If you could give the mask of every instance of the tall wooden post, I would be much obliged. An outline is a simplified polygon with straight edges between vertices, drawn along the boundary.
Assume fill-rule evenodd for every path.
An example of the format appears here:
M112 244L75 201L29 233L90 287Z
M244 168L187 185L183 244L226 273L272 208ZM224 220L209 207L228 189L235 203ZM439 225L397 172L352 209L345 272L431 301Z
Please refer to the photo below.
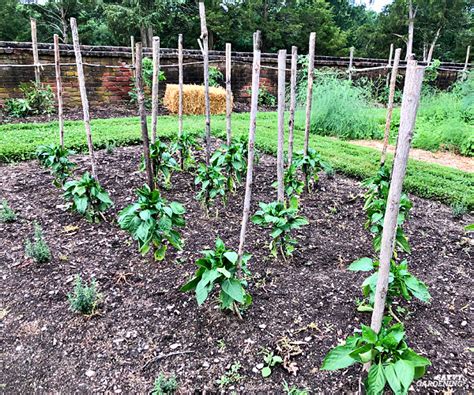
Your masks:
M135 41L134 36L130 36L131 52L131 59L132 77L134 78L136 74L135 67L134 68L135 58Z
M30 17L32 46L33 58L34 65L35 79L36 84L40 84L41 80L40 71L40 66L38 50L37 39L37 33L36 20Z
M392 116L394 104L394 98L396 86L396 82L399 64L401 52L401 48L396 48L395 55L391 75L388 103L387 110L384 137L381 158L380 165L383 166L385 162L388 143L389 139Z
M160 37L153 37L152 41L153 63L152 88L152 143L156 143L157 131L158 108L159 96L159 86L160 64Z
M311 115L313 94L314 72L315 43L316 33L312 32L309 39L309 52L308 73L306 105L306 114L305 131L304 152L305 157L308 153L309 143L309 137L311 125Z
M349 81L352 81L352 75L353 63L354 47L351 47L350 50L349 66L348 69L348 77Z
M56 87L56 93L58 108L59 135L60 143L61 146L64 147L64 131L63 108L63 95L61 75L60 59L59 36L55 33L53 37L54 39L54 49L55 65Z
M387 66L386 85L386 87L389 87L390 77L390 69L392 65L392 61L394 45L393 46L393 42L390 46L389 56Z
M378 333L381 327L384 313L390 269L390 262L392 258L395 240L401 193L407 165L411 141L413 134L423 78L425 68L417 66L417 62L411 59L409 59L407 66L400 118L400 124L395 157L383 226L380 256L380 263L375 295L374 309L372 315L371 328Z
M209 85L209 57L208 32L206 22L205 6L203 2L199 2L199 9L201 25L201 34L200 38L202 47L202 51L204 60L204 79L205 101L206 132L206 163L208 166L210 162L211 142L210 110Z
M288 149L288 168L292 163L293 150L294 138L294 123L296 104L296 96L297 74L297 46L292 46L291 70L290 85L290 97L289 120L289 126Z
M231 124L232 102L231 78L231 43L226 43L226 128L227 142L228 147L231 143L232 137Z
M136 76L135 81L136 85L137 97L141 125L141 129L143 148L147 178L147 182L151 190L154 189L153 172L150 157L150 146L147 125L147 120L143 85L142 66L142 43L138 42L136 45L136 57L135 62Z
M261 55L258 34L254 35L253 56L251 101L248 146L247 173L246 178L245 194L242 221L238 254L239 256L239 271L240 273L241 262L244 251L246 231L250 214L251 196L253 180L254 150L255 141L256 121L258 109L258 98L260 74L260 65Z
M179 87L178 106L178 137L181 137L183 132L183 35L179 33L178 38L178 83Z
M466 53L466 57L464 66L462 74L462 78L464 81L467 77L467 73L469 62L470 54L470 50L471 46L468 46L467 49Z
M96 169L95 157L90 124L89 105L85 83L85 79L81 52L76 20L75 18L71 18L70 20L73 43L77 67L78 79L83 111L84 122L88 145L91 164L91 171L94 178L98 180Z
M285 87L286 65L287 50L279 50L278 55L278 138L277 161L277 179L278 183L277 194L278 201L284 202L284 142L285 126L284 122L285 104Z

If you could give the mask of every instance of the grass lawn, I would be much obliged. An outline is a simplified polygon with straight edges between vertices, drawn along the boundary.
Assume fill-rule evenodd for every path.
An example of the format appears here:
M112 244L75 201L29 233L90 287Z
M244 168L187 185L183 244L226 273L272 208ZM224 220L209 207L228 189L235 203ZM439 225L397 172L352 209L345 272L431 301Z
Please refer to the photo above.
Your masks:
M405 181L405 190L422 197L438 200L448 204L461 200L470 208L474 208L474 174L434 164L409 159L407 174ZM319 151L323 157L339 172L362 179L372 175L377 170L380 154L375 149L357 146L334 138L312 135L310 140L311 146ZM58 142L57 129L57 121L49 123L0 125L0 162L12 162L34 158L34 152L38 145ZM138 144L140 140L140 126L138 117L103 119L91 121L94 144L97 148L103 148L112 141L118 146ZM275 153L277 144L277 113L258 113L256 143L258 148L268 153ZM66 121L65 126L65 144L76 151L86 151L86 139L82 121ZM177 118L173 116L163 116L158 119L158 132L160 136L169 137L177 133ZM249 113L233 114L232 123L234 136L247 135L249 124ZM185 116L184 121L185 130L201 133L204 129L204 116ZM225 116L213 116L211 122L212 133L219 138L225 136ZM295 150L303 149L303 126L299 121L295 127ZM388 161L393 160L390 155Z

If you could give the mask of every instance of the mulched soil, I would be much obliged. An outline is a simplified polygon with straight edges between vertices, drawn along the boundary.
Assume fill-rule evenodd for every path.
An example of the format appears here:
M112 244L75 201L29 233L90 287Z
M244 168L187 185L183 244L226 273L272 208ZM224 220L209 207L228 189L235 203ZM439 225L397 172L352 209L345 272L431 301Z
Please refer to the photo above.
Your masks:
M213 246L216 236L222 237L227 246L237 250L244 188L231 197L226 209L220 207L218 218L205 218L199 204L194 198L193 177L186 173L174 174L172 190L163 192L166 197L186 204L187 227L182 231L186 244L183 252L169 251L165 261L157 263L139 255L135 243L115 223L116 213L135 199L134 190L144 183L144 174L138 172L140 147L117 148L111 155L102 150L98 155L101 182L113 197L115 208L106 214L110 222L92 224L75 214L64 211L62 195L51 183L51 176L34 161L0 167L0 191L19 215L19 220L11 224L0 224L2 358L3 362L1 384L6 393L59 392L84 392L147 393L160 372L177 375L181 393L219 390L216 381L234 361L240 361L243 379L225 390L243 393L282 393L282 380L314 391L339 392L358 391L360 368L353 367L344 371L324 372L319 370L323 357L330 349L362 323L370 323L370 314L356 312L355 299L361 296L360 285L366 275L346 271L352 260L372 254L371 237L364 227L365 217L359 182L339 175L330 179L322 174L318 190L301 198L302 213L310 219L310 225L297 232L299 245L292 261L287 263L269 258L269 231L250 224L246 250L252 253L250 290L254 302L241 321L219 310L215 301L209 301L199 308L192 293L180 293L179 288L195 271L194 261L202 249ZM472 292L474 282L471 259L473 240L463 232L463 226L474 221L468 214L462 220L453 220L449 207L412 196L414 207L406 227L413 250L409 260L412 272L428 284L433 300L430 305L414 302L409 304L410 314L405 319L409 345L433 361L424 380L434 380L438 374L459 374L471 387L473 379L472 338ZM79 273L86 279L96 277L104 298L98 315L87 319L68 310L67 294L72 290L74 276ZM275 350L281 338L300 348L302 353L290 358L300 370L293 376L281 366L276 367L270 378L264 380L255 368L262 361L261 346ZM258 200L267 202L277 197L271 184L275 176L275 158L263 156L256 170L252 209L256 211ZM24 240L32 235L33 221L41 223L54 260L47 264L36 264L24 257ZM80 171L87 169L87 157L75 155ZM425 393L447 388L413 386L415 390ZM456 391L466 393L465 387Z

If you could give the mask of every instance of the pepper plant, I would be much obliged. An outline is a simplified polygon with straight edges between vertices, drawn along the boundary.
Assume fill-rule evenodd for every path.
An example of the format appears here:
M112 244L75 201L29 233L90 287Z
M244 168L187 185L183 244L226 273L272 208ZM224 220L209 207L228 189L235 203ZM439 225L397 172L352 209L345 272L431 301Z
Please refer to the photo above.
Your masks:
M165 188L171 188L171 176L174 171L179 170L178 164L174 158L167 144L159 140L154 143L150 144L150 157L157 184L162 181ZM142 172L145 169L144 160L142 162L141 168Z
M70 201L70 208L82 215L89 221L94 222L99 222L101 216L105 220L104 213L108 209L114 205L107 191L100 185L98 181L91 176L89 172L85 172L80 179L66 182L63 187L65 200Z
M259 225L271 228L271 234L272 240L269 246L272 255L276 258L279 250L284 261L293 254L297 241L291 236L291 232L309 223L305 217L298 215L298 200L294 195L289 201L288 207L285 203L279 201L275 201L267 204L262 202L259 203L260 208L251 219L253 223Z
M138 243L139 252L144 255L148 253L153 247L155 260L164 260L168 245L172 245L176 249L181 250L183 245L183 241L180 234L176 229L185 226L184 215L186 211L182 204L175 202L169 202L161 196L158 190L151 190L147 184L141 188L137 189L138 201L124 208L119 214L118 223L121 228L129 232Z
M194 290L198 305L202 305L208 298L217 284L220 288L219 297L220 306L222 310L231 310L240 316L240 310L247 308L252 302L251 296L247 290L248 284L245 278L239 278L238 274L239 270L239 258L237 253L231 250L226 248L224 243L219 237L215 243L215 249L202 251L203 256L196 261L198 268L192 279L181 288L183 292ZM251 256L250 254L243 254L240 265L242 273L247 277L251 275L247 267L247 263Z
M214 165L208 165L201 163L198 168L195 179L195 185L201 187L196 196L196 197L201 203L207 214L211 205L213 204L216 198L220 196L222 198L224 205L226 202L226 193L225 189L226 183L226 178L223 174L221 167Z
M407 394L413 381L422 377L425 373L426 367L432 365L427 358L421 356L407 346L404 327L401 323L389 327L390 317L385 317L383 325L378 334L369 327L364 325L351 336L347 338L343 344L336 347L327 354L322 365L321 370L336 370L346 368L356 363L364 364L372 363L365 384L367 394L383 394L387 386L396 394Z
M52 144L50 145L42 145L37 148L36 153L36 157L42 166L51 170L51 174L55 177L53 184L58 188L62 187L67 178L71 176L73 170L76 165L69 160L68 156L74 153L73 152L59 145Z
M317 184L319 177L318 173L322 170L326 172L332 172L332 168L327 162L323 161L320 154L316 150L309 148L306 156L303 151L294 154L293 164L298 168L302 168L304 175L304 184L309 192L311 190L311 186Z
M227 190L231 192L235 191L237 185L241 184L242 180L246 173L247 166L248 148L247 143L244 138L239 140L234 140L230 145L222 144L218 150L217 149L211 158L211 164L223 168L227 175Z
M174 141L173 150L175 152L179 152L181 167L182 170L194 168L196 164L196 160L193 154L193 150L198 150L199 146L193 133L187 131L183 131L181 135L177 137L175 143Z
M293 164L286 169L284 173L284 184L285 194L289 200L292 196L298 196L302 194L304 187L304 183L298 176L298 168L293 161ZM275 188L278 188L278 181L276 181L271 185Z
M425 283L418 279L408 271L408 263L406 259L399 264L392 258L390 265L389 282L388 286L386 303L390 306L393 300L401 297L408 301L414 297L426 303L430 302L431 296ZM362 285L363 294L368 300L368 304L363 304L359 307L359 311L371 311L375 298L375 293L378 275L379 262L373 260L367 257L354 261L347 269L351 271L361 271L365 272L377 270L365 280Z

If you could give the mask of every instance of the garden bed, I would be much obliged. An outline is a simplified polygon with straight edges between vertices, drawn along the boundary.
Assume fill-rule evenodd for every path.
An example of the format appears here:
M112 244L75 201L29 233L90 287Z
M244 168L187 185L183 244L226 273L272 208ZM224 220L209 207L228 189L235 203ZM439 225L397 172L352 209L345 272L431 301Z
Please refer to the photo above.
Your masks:
M319 370L324 355L362 322L370 323L370 314L356 312L354 300L361 297L360 285L365 274L349 272L345 268L355 259L372 254L371 237L364 228L365 216L359 183L352 179L337 175L333 179L322 176L317 190L301 199L302 212L311 223L297 232L299 245L292 261L285 263L268 258L269 232L251 224L247 238L247 251L252 253L250 291L254 302L241 322L234 316L222 313L214 302L198 307L193 293L183 294L178 289L193 273L200 250L213 246L217 235L233 250L238 247L243 197L242 187L230 200L226 208L219 207L219 218L205 218L199 204L194 198L193 176L186 173L174 174L172 190L163 192L166 198L183 203L187 209L184 252L178 253L171 248L161 264L139 255L135 244L127 234L119 229L115 220L118 211L135 199L134 190L144 183L144 174L137 171L140 158L140 147L117 148L112 154L98 152L99 178L115 202L115 209L107 213L108 222L92 224L75 214L64 211L64 202L59 191L51 183L51 176L34 161L0 167L0 191L20 216L16 223L0 224L1 294L3 345L3 390L10 392L106 392L143 393L149 391L159 372L176 375L181 393L219 390L216 382L234 362L240 361L242 379L231 388L241 393L282 392L282 381L315 391L358 391L359 370L354 367L344 371L324 372ZM409 259L410 271L428 284L433 300L430 306L413 301L409 307L411 314L405 320L409 345L430 359L433 365L421 381L433 380L437 374L458 374L471 384L473 380L471 301L474 278L471 261L473 240L464 233L463 226L473 221L472 216L453 221L449 207L411 195L414 205L406 228L413 251ZM96 277L104 299L98 315L86 319L68 310L67 293L72 290L74 276L80 273L85 278ZM282 338L299 343L302 353L291 358L299 369L295 377L279 365L266 380L254 368L264 360L259 353L261 346L276 350L276 343ZM277 195L271 186L275 173L275 159L264 154L255 172L252 212L256 211L258 202L273 200ZM34 263L24 257L24 240L31 236L34 220L41 224L53 254L53 262L41 265ZM81 171L86 169L87 157L75 156ZM415 384L414 388L423 393L428 390ZM161 354L165 358L152 360Z

